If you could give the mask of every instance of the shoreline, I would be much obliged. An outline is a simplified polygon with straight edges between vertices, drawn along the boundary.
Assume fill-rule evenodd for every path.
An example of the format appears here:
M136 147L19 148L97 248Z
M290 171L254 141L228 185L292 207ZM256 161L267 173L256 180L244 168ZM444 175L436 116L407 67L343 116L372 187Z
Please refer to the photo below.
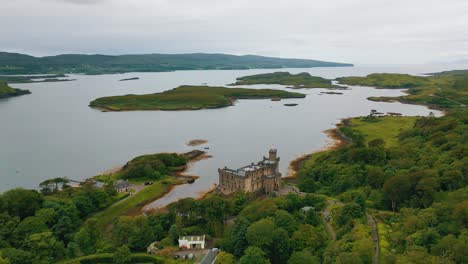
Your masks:
M323 131L327 136L330 140L326 145L319 149L307 154L302 155L290 162L288 169L288 176L281 178L284 180L292 180L296 178L298 173L303 167L306 162L315 154L321 152L335 150L349 143L349 139L339 132L339 128L344 127L351 118L344 118L339 121L335 126L337 127Z
M204 153L196 157L195 157L188 161L183 170L174 173L173 176L180 181L172 185L168 189L168 190L156 199L149 202L143 205L139 209L139 211L144 214L151 212L162 211L166 210L167 205L162 207L152 208L144 209L153 203L157 202L158 200L163 198L170 193L176 188L183 185L188 184L193 184L188 181L192 180L196 180L201 177L197 175L190 175L186 173L194 164L202 160L208 159L214 157L208 154L204 151L200 151ZM200 192L200 196L193 199L201 199L213 191L211 187L209 190ZM181 198L173 202L175 202L178 200L183 199Z

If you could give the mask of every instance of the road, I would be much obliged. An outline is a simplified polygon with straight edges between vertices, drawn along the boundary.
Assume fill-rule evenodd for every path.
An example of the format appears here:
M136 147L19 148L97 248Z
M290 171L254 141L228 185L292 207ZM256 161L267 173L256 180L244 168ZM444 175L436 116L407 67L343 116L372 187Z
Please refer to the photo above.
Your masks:
M379 237L377 224L375 220L370 214L366 213L368 220L369 224L371 225L372 231L372 237L374 244L374 251L373 264L377 264L379 263L380 253L380 242Z
M331 215L329 208L330 206L335 204L336 202L337 201L329 200L327 198L327 205L323 210L321 213L322 217L328 232L333 241L337 240L336 239L336 234L332 226L328 220Z
M218 251L214 251L211 249L210 249L205 256L201 261L200 264L210 264L214 263L215 260L218 253Z

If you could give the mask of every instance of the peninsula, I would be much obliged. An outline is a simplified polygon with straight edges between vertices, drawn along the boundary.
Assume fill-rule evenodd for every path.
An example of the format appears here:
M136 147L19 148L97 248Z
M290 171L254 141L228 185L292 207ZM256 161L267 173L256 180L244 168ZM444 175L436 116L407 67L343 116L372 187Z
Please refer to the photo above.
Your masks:
M8 76L4 75L0 76L0 82L11 83L30 83L49 82L58 82L69 81L73 81L76 79L72 79L66 78L69 76L62 74L48 74L46 75L32 75Z
M257 89L235 88L200 86L182 86L160 93L140 95L128 95L103 97L90 102L89 106L97 108L101 108L110 111L148 110L194 110L225 107L233 105L233 102L238 99L260 99L283 98L305 98L304 94L272 89Z
M305 72L296 74L292 74L288 72L275 72L273 73L259 74L255 75L245 76L237 78L236 82L231 85L243 85L266 84L274 84L287 85L292 86L289 88L339 88L343 88L342 86L334 85L333 86L332 81L321 77L313 76Z
M28 90L25 90L13 88L9 86L5 83L1 83L0 81L0 99L5 98L22 95L28 94L32 93Z
M51 73L73 73L96 74L104 74L134 72L161 72L181 70L219 70L242 69L258 69L291 68L330 67L344 67L353 66L352 64L321 61L316 60L302 59L277 58L252 55L246 55L240 56L224 54L208 54L204 53L182 54L148 54L126 55L102 55L66 54L54 56L38 57L16 53L0 52L0 75L38 74Z
M427 105L439 108L452 108L465 107L468 103L468 70L456 70L451 71L436 73L426 76L416 76L405 74L399 74L379 73L367 75L366 77L347 77L337 78L336 80L345 85L351 85L372 86L383 89L407 89L408 95L400 97L369 97L368 99L374 101L398 101L406 103L420 104Z

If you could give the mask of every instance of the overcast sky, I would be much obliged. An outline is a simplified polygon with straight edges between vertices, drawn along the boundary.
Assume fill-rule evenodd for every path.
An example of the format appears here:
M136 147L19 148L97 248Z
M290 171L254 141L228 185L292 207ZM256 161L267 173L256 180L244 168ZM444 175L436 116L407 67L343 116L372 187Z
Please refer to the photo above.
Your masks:
M2 0L0 7L0 50L38 55L52 55L64 53L132 54L139 53L189 53L196 52L264 55L268 56L304 58L367 64L444 62L468 59L468 0L9 0Z

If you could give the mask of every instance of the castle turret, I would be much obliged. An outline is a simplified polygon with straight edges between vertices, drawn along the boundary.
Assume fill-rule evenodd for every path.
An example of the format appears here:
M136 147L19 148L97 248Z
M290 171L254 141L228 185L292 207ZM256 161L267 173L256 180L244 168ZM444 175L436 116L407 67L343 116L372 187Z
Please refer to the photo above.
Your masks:
M270 149L269 152L269 160L273 162L277 160L277 150L275 149Z

